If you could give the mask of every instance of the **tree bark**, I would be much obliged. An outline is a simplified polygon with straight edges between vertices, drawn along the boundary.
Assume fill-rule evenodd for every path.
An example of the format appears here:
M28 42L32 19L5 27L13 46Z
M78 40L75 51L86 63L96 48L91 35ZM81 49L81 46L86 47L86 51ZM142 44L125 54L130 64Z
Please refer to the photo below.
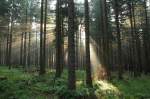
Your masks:
M75 23L74 19L75 17L74 13L75 15L74 8L74 0L68 0L68 88L71 90L75 90L76 86L76 85L75 81L76 82L75 69L76 65L75 67L75 39L74 41L75 37Z
M58 78L61 76L61 57L62 59L61 55L62 51L61 46L61 40L62 42L61 35L61 19L60 10L60 6L61 0L57 0L56 11L56 72L55 77Z
M85 48L86 56L86 82L88 87L93 87L92 82L92 77L91 68L90 53L90 38L89 23L89 5L88 0L85 0L85 6L84 4L85 8L85 30L86 44L86 50Z
M41 75L45 74L45 67L43 63L44 62L43 57L43 22L44 24L43 20L43 16L44 4L44 0L41 0L41 14L40 27L40 70L39 74Z
M118 69L119 67L118 72L118 78L121 79L122 79L123 68L122 59L122 49L121 36L120 29L119 16L119 6L118 2L120 1L116 0L115 1L115 18L116 26L117 36L118 50Z

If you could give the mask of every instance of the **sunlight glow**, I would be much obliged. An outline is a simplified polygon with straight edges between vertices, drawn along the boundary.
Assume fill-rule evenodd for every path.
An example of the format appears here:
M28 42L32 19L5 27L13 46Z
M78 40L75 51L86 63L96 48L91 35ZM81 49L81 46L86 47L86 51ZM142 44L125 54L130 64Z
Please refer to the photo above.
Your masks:
M90 45L90 53L91 57L89 58L91 58L91 62L92 72L94 79L97 79L98 77L97 71L101 68L101 64L98 57L94 48L94 46L91 42Z
M80 3L84 3L85 0L77 0L74 2ZM91 2L91 0L87 0L90 2Z
M99 59L95 50L94 39L93 41L91 37L90 40L91 40L90 45L90 58L91 62L92 74L93 79L98 79L99 73L98 75L98 70L102 69L101 68L101 63ZM85 38L85 27L82 27L80 24L79 29L80 30L81 28L81 42L84 48L83 48L84 50L86 45L85 44L86 39Z
M34 22L32 22L32 30L36 30L37 26L38 25Z
M115 93L119 95L121 94L118 88L112 84L107 81L97 81L95 82L99 85L98 86L102 91L107 92L111 92Z

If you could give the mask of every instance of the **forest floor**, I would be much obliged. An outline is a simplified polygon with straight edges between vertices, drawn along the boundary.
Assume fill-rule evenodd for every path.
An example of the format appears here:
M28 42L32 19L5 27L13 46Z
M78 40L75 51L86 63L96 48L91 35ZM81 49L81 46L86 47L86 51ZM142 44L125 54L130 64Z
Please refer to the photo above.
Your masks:
M79 99L74 97L90 95L90 93L95 93L95 94L98 98L99 99L150 99L150 76L144 76L137 78L130 78L126 76L124 80L120 80L114 79L110 81L95 81L94 84L94 88L90 89L85 86L85 79L84 81L85 76L85 72L80 70L77 71L77 90L73 92L68 91L67 88L67 71L65 70L61 78L56 80L54 80L54 76L55 72L53 70L49 70L47 74L43 76L38 76L38 73L26 73L21 70L23 69L14 69L8 70L8 68L1 65L0 70L0 99L57 99L59 98L55 96L65 96L65 99Z

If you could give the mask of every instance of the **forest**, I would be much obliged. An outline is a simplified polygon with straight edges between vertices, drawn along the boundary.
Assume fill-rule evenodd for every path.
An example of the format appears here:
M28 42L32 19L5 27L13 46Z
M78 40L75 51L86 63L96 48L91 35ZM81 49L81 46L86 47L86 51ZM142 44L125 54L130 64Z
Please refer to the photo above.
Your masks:
M150 99L150 24L150 0L0 0L0 99Z

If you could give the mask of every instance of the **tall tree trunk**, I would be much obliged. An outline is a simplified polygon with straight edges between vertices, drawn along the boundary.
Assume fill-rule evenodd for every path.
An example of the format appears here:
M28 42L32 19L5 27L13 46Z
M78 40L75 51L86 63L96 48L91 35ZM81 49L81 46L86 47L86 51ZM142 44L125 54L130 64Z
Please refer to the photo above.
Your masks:
M8 55L9 43L9 32L10 28L9 23L8 21L8 32L7 30L8 33L6 35L6 46L5 59L5 63L7 67L8 65Z
M64 19L65 18L61 18L61 50L62 48L61 53L61 74L63 72L64 64L65 59L63 58L65 58L64 53L65 55L64 50ZM61 16L63 17L63 15ZM61 12L62 12L62 11L61 10Z
M36 44L35 57L35 66L38 67L39 65L39 52L38 39L38 32L36 32Z
M116 26L117 36L118 50L118 69L119 67L118 74L118 78L121 79L122 79L123 68L122 59L122 49L121 45L122 47L121 38L120 28L119 17L119 6L118 2L120 1L116 0L115 1L115 18Z
M10 70L11 68L11 61L12 47L12 38L13 28L14 22L13 24L14 18L14 14L13 16L14 10L13 12L14 8L14 0L12 0L12 6L11 11L10 22L11 26L10 26L9 39L9 43L8 50L9 48L8 53L8 64Z
M23 67L25 70L26 72L26 65L27 53L27 45L26 47L27 39L27 32L25 32L24 35L24 52L23 65L25 67Z
M109 68L110 70L109 62L110 56L109 51L110 53L109 44L110 34L108 30L108 20L107 9L106 0L101 0L101 11L102 17L101 15L102 27L101 25L102 31L102 37L103 37L101 42L100 45L103 52L101 53L103 57L102 61L104 62L102 63L105 69L106 69L107 75L110 79L110 74L111 76L110 72Z
M69 0L68 3L68 87L70 90L74 90L76 88L76 84L75 81L76 83L75 69L76 65L75 67L75 39L74 41L75 37L75 23L74 19L75 17L74 13L75 15L74 8L74 0Z
M43 22L44 24L43 19L43 14L44 4L44 0L41 0L41 14L40 27L40 70L39 74L41 75L45 74L45 66L42 65L44 65L43 62L44 62L43 57Z
M56 11L56 73L55 77L58 78L61 76L61 57L62 59L61 55L62 51L61 46L61 40L62 42L61 35L61 20L60 9L60 5L61 1L59 0L57 0Z
M92 87L93 86L92 83L92 77L91 68L90 53L90 38L89 23L89 5L88 0L85 0L85 6L84 4L85 8L85 29L86 43L86 50L85 48L86 56L86 82L88 87Z
M29 36L28 47L28 66L30 69L31 59L31 32L29 32L28 36L29 34L28 38Z
M132 3L130 3L128 4L129 8L129 16L131 28L131 40L130 44L131 42L130 47L130 57L131 55L130 60L131 61L130 68L131 69L130 72L132 70L133 71L134 66L133 68L134 63L135 65L134 60L135 46L134 45L134 29L133 20L132 7Z
M12 48L12 39L13 27L13 16L11 16L12 18L11 20L11 24L9 36L9 44L8 57L8 64L10 70L11 68L11 60Z
M23 53L23 37L24 35L22 31L21 36L21 40L20 53L20 64L22 67L23 63L23 55L22 57Z
M145 16L145 26L143 27L145 27L143 36L143 40L144 52L145 56L144 69L145 74L148 74L146 73L150 72L150 65L149 67L150 61L150 56L149 49L150 47L148 43L150 41L149 38L150 35L149 30L149 25L148 18L147 5L146 7L147 0L144 0L144 4Z
M43 47L43 65L44 67L42 68L46 68L46 40L47 28L46 30L47 26L47 0L45 0L45 11L44 24L44 34Z
M136 26L135 11L135 9L134 5L135 5L133 1L132 2L132 12L133 16L132 14L133 18L133 23L134 31L135 45L135 50L136 48L135 53L135 61L134 72L134 76L140 76L140 68L142 64L141 63L141 56L140 52L141 54L140 49L140 41L138 37L138 35L136 29L137 29Z
M2 40L0 40L0 65L2 65L2 44L3 46ZM0 39L2 39L1 36Z

